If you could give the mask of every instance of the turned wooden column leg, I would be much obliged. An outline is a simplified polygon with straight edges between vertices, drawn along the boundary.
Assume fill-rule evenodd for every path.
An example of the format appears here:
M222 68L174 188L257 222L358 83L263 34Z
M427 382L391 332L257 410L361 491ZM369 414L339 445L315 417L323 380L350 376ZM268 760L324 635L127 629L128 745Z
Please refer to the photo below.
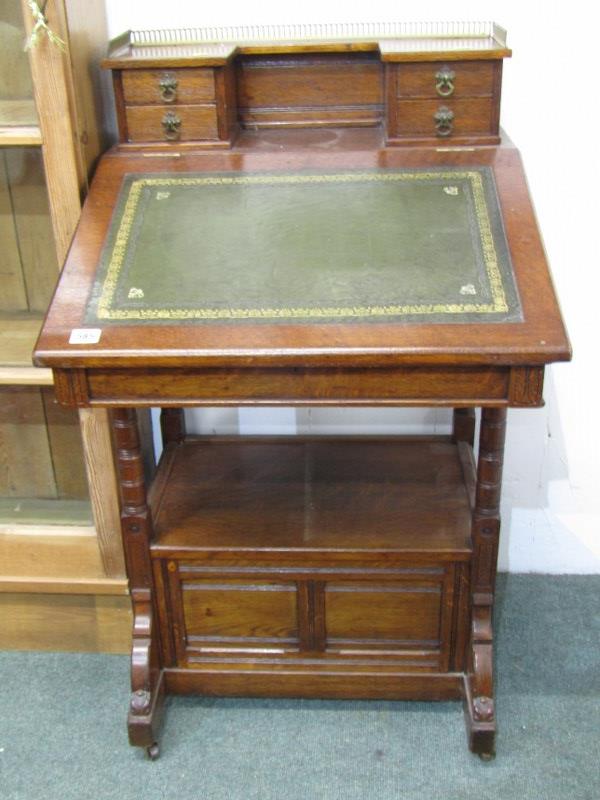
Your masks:
M134 615L131 667L131 684L132 692L127 722L130 744L145 747L150 757L155 758L158 754L157 741L164 701L164 688L155 593L149 546L152 538L152 518L147 503L143 461L135 409L116 409L113 413L113 423L122 506L121 515L121 526Z
M477 476L476 498L472 524L472 536L473 550L472 567L471 634L469 648L467 674L465 678L465 709L470 749L485 758L493 757L496 725L493 691L493 633L492 620L500 524L499 512L506 420L506 409L487 408L482 410Z
M162 408L160 418L161 430L164 446L171 443L180 443L185 438L186 430L184 411L182 408Z
M464 441L472 447L474 443L475 429L475 410L472 408L457 408L453 410L453 416L452 437L454 442Z

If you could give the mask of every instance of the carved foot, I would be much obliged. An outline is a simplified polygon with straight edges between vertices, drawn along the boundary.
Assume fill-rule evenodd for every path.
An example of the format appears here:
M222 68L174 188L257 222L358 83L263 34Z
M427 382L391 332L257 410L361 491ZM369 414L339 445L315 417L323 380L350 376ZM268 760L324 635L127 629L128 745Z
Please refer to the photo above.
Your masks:
M149 691L140 689L132 693L130 704L130 714L137 717L140 716L145 716L149 714L151 710L151 694Z
M127 722L130 744L146 748L148 756L153 759L158 757L158 746L157 741L164 710L164 701L165 695L162 671L158 677L152 692L142 689L134 691L131 696L129 711Z
M475 720L480 721L489 721L494 719L494 702L492 698L485 696L478 696L473 699L473 715Z
M495 757L495 742L496 728L494 702L492 698L486 695L478 695L473 698L471 680L470 676L465 676L464 710L469 749L486 762Z
M151 750L158 754L157 744L163 711L165 692L164 674L159 659L160 645L155 624L150 591L146 589L133 589L132 596L134 615L134 623L131 658L132 691L127 722L129 740L132 745L146 748L149 755Z

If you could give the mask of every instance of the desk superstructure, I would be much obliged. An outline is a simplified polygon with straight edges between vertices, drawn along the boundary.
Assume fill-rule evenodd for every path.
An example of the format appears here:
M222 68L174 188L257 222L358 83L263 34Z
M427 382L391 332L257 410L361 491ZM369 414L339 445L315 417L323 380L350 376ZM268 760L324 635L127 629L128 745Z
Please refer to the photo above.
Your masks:
M545 365L571 357L518 154L498 128L502 57L508 56L503 31L493 24L462 26L376 26L290 30L131 32L113 44L106 65L113 70L121 141L102 160L35 353L37 363L53 368L58 399L67 405L111 407L121 483L123 539L134 609L129 740L154 756L165 694L195 692L225 695L436 699L463 698L470 748L486 758L494 752L493 613L506 408L540 406ZM449 406L454 409L452 435L421 437L187 437L182 408L199 405ZM144 477L135 407L162 406L163 456L150 483ZM477 461L474 455L475 407L482 408Z
M112 69L122 145L134 148L176 140L181 148L230 146L241 129L335 126L364 127L383 126L387 145L438 144L440 139L450 139L455 143L498 144L502 59L510 55L504 30L493 23L407 23L397 24L249 27L237 29L201 29L130 32L114 41L105 65Z

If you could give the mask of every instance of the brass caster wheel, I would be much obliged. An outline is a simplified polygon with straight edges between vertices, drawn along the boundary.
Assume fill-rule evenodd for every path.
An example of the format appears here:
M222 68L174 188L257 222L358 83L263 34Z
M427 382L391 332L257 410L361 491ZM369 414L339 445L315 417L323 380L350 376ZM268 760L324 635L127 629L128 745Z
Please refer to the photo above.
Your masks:
M495 753L493 752L480 752L482 753L478 753L478 755L481 761L485 762L489 762L495 759Z
M146 753L148 758L153 761L157 760L160 754L160 749L158 744L156 742L146 748Z

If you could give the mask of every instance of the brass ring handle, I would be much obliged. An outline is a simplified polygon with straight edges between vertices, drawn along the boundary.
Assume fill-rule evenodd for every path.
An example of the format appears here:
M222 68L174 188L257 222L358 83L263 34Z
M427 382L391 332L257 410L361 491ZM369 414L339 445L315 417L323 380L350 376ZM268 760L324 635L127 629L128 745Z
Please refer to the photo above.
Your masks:
M455 87L454 83L455 77L455 72L447 68L443 68L435 74L436 86L436 90L439 96L448 97L453 94Z
M435 124L437 135L443 137L448 136L452 133L453 127L454 114L452 110L442 105L434 115Z
M162 119L162 125L165 131L165 138L169 140L174 140L179 138L182 121L174 112L168 111Z
M175 101L177 97L177 90L178 82L176 77L170 73L164 73L159 80L159 87L161 98L165 103L171 103Z

